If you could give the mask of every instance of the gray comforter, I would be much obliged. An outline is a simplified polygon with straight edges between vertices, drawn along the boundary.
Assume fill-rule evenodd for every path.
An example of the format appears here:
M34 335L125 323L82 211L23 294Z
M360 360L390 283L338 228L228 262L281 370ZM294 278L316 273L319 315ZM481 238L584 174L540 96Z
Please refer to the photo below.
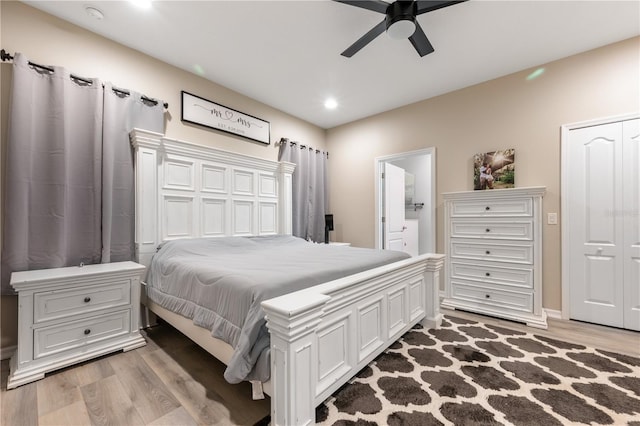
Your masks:
M163 307L193 320L194 324L211 330L212 335L230 344L235 350L224 376L228 382L235 383L245 380L269 380L269 337L263 312L260 303L265 300L406 258L407 253L311 243L292 236L265 236L260 237L234 237L174 240L163 244L153 258L148 277L148 297Z

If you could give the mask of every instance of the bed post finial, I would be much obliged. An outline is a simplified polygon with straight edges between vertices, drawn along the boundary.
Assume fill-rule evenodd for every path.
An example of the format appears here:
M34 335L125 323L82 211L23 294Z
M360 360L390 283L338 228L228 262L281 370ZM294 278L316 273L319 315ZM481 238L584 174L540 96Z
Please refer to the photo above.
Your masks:
M163 135L159 133L137 129L130 132L130 141L134 150L134 173L136 182L135 203L135 261L149 268L151 259L159 243L159 235L157 214L158 210L158 152Z
M315 402L318 373L318 366L316 330L322 319L324 305L332 298L321 294L311 294L302 298L293 294L283 296L262 302L262 306L266 314L266 318L271 340L270 344L272 395L272 425L277 426L302 425L315 425Z
M290 235L292 234L292 175L296 164L283 161L279 162L278 174L279 192L279 234Z
M444 265L445 255L439 254L429 254L427 261L425 273L425 295L426 299L425 304L425 317L421 324L426 328L437 328L441 325L442 319L442 315L440 312L440 301L439 297L440 287L440 272Z

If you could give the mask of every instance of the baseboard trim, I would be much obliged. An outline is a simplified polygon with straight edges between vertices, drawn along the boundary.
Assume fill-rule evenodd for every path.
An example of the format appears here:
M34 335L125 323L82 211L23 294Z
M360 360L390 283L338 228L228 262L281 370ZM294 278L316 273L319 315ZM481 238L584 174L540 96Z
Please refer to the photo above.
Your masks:
M11 358L17 349L17 348L16 344L11 346L5 347L4 348L0 348L0 360L3 360Z
M549 318L558 319L562 319L562 312L558 310L543 308Z

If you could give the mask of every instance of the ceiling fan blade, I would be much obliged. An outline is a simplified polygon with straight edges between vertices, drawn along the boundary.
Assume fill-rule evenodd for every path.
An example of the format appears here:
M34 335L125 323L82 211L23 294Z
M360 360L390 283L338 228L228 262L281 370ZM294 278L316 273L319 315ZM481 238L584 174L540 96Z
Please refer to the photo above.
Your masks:
M413 35L408 38L420 56L422 57L435 51L434 49L420 25L416 21L416 29Z
M429 12L446 7L461 3L468 0L446 1L419 0L415 3L417 3L417 10L416 15L418 15Z
M385 14L389 5L390 4L380 0L334 0L334 1L358 7L369 10L374 11Z
M378 36L384 32L386 28L385 22L384 20L377 25L368 32L349 47L345 51L340 54L346 57L351 57Z

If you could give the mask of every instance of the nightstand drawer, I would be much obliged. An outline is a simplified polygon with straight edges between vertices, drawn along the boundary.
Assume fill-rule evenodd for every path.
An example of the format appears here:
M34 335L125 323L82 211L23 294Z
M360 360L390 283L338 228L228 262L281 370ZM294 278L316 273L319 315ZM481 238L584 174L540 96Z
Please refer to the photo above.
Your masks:
M460 258L478 260L484 260L526 264L533 264L534 257L533 255L534 251L533 242L527 242L517 243L481 241L482 242L452 239L450 256L453 258Z
M79 321L61 324L55 326L39 328L34 330L34 359L51 355L59 352L71 350L78 347L100 342L115 337L130 334L130 328L131 310L126 310L106 315L102 315L85 319Z
M489 264L475 264L451 262L451 274L452 278L460 278L469 280L480 281L486 283L492 283L509 286L518 287L525 289L529 289L533 287L533 270L526 268L510 268L494 266Z
M466 284L452 280L451 286L452 292L452 296L457 299L480 305L492 306L499 310L504 309L526 312L533 312L533 293L529 292L506 291L493 289Z
M43 378L46 373L115 351L133 349L147 344L139 332L138 321L140 309L140 278L145 270L144 266L130 261L15 272L11 276L11 285L18 294L18 347L11 360L7 390Z
M500 239L529 240L533 240L533 225L532 221L523 220L521 221L500 221L457 219L453 219L450 223L450 234L452 238L487 238Z
M482 200L470 200L458 201L452 203L451 212L451 217L479 217L524 216L529 217L533 215L533 200L530 198L512 199L494 200L490 199Z
M34 324L55 319L63 318L113 307L129 305L131 296L131 285L129 279L121 279L97 285L89 285L71 290L57 290L45 292L34 293Z

